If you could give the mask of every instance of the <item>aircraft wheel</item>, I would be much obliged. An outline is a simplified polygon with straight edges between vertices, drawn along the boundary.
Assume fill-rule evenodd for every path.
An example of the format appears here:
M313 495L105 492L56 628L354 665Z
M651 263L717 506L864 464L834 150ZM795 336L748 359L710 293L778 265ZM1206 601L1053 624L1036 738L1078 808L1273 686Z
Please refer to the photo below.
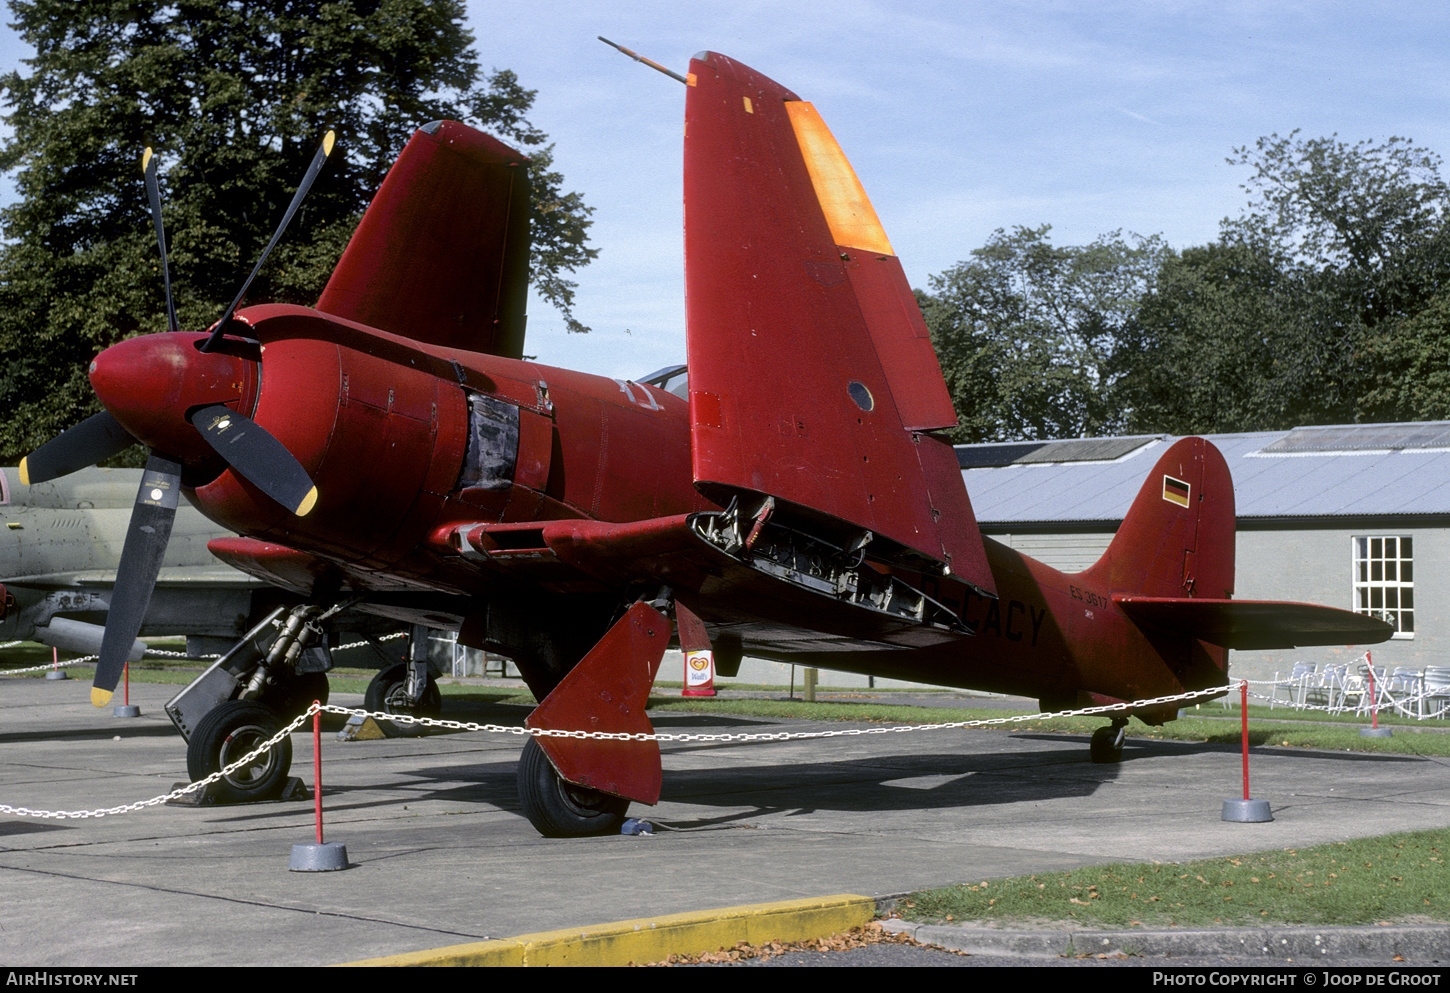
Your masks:
M1099 728L1093 733L1090 744L1090 758L1093 763L1102 764L1115 764L1120 762L1122 754L1122 745L1119 739L1119 727L1109 726Z
M421 698L416 705L410 705L406 694L407 664L398 664L378 673L369 684L365 696L365 709L374 712L382 712L405 716L436 718L442 713L441 694L433 675L429 675ZM378 721L380 728L390 737L416 736L425 733L421 725Z
M524 814L538 831L546 837L563 838L618 833L629 805L627 799L581 787L561 779L535 738L530 737L523 750L518 767L518 791Z
M251 752L279 731L287 722L271 707L252 701L225 701L203 717L188 744L187 757L188 772L194 782L211 775ZM291 740L284 737L275 747L212 785L212 794L219 802L246 802L275 798L285 784L291 761Z

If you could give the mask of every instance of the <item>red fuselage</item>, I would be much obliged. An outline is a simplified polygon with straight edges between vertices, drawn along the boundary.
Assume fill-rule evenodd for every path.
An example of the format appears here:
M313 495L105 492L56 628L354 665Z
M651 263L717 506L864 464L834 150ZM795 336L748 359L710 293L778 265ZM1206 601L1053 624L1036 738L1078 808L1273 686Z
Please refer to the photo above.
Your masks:
M106 407L137 439L184 462L190 498L210 519L248 537L315 556L354 591L435 591L468 597L489 595L519 578L483 568L457 554L466 526L580 519L623 523L714 509L692 486L688 404L657 388L492 356L428 345L292 305L252 307L241 315L259 346L235 341L211 354L196 350L205 335L163 334L128 340L100 355L93 366L92 382ZM1194 641L1149 638L1111 602L1109 584L1091 570L1076 577L1062 573L989 540L986 548L999 599L985 598L950 580L931 581L928 591L976 633L922 648L845 652L769 644L743 631L750 652L805 664L1030 695L1063 703L1143 698L1222 682L1222 653ZM222 464L185 421L190 409L219 402L253 418L297 458L319 489L318 504L306 517L296 517ZM479 462L506 477L471 480ZM508 422L497 434L490 418L503 411Z

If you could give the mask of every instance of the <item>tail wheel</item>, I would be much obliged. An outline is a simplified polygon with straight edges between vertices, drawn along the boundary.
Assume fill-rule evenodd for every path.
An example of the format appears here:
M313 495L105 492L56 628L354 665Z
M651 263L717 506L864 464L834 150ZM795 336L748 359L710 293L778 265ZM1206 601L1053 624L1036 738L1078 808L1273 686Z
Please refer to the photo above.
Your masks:
M1122 752L1126 729L1126 725L1110 725L1096 730L1091 737L1090 746L1090 757L1092 762L1098 764L1115 764L1121 761Z
M193 782L203 779L225 768L254 750L278 732L286 722L272 707L251 701L226 701L204 716L188 743L187 756L188 772ZM279 795L286 781L291 761L291 740L285 736L274 747L218 781L212 788L212 795L220 802L247 802L272 799Z
M530 737L523 750L518 767L518 791L524 814L537 830L546 837L562 838L619 833L630 800L575 785L561 779L535 738Z

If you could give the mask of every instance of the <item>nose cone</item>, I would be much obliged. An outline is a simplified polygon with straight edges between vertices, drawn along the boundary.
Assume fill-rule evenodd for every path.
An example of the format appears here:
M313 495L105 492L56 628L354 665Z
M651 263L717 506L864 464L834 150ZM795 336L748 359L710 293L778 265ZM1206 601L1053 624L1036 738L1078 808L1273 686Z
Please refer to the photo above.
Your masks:
M166 333L128 339L106 349L90 364L90 383L104 406L132 435L150 447L184 460L205 457L211 450L187 419L196 408L223 404L247 414L256 400L257 364L255 358L245 353L249 346L232 344L213 352L200 352L197 346L207 338L206 334Z

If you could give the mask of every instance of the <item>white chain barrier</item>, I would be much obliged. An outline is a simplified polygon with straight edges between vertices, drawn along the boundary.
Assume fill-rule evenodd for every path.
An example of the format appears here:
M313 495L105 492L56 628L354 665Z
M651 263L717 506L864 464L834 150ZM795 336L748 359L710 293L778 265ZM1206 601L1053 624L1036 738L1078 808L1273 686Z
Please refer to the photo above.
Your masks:
M0 672L0 676L19 675L34 672L55 670L80 665L95 665L99 659L99 655L89 655L73 659L41 664L24 668L6 669ZM148 647L144 657L169 658L212 662L221 657L221 654L195 655L183 652L160 649L153 649ZM366 641L358 641L335 647L332 651L344 651L366 646L370 643ZM406 631L380 636L377 640L381 642L406 637ZM0 644L0 650L25 643L20 641ZM280 627L280 622L274 622L273 627Z
M314 702L306 711L251 752L210 776L151 799L109 808L79 811L46 811L0 804L0 814L45 819L86 819L126 813L169 802L202 789L251 764L319 712L386 721L394 725L408 724L458 731L476 731L520 736L629 741L680 742L772 742L999 726L1054 718L1125 713L1138 708L1176 702L1189 702L1238 690L1242 680L1227 686L1123 703L1056 712L942 723L809 731L694 733L597 732L531 728L508 725L482 724L346 708Z

